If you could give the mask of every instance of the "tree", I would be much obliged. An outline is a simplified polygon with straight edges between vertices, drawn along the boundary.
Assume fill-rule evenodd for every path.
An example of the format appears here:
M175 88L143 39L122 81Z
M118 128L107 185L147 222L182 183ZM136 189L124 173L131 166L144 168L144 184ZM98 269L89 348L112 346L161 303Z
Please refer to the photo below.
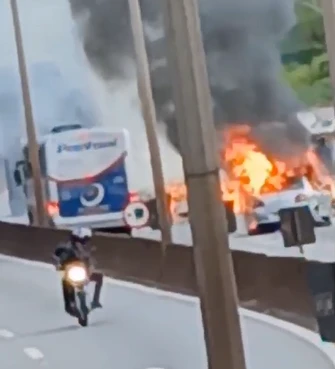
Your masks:
M314 57L310 64L293 64L289 65L284 68L284 77L290 84L297 94L301 101L302 101L308 105L326 105L332 100L332 94L330 80L328 70L329 70L328 63L328 55L325 53L318 56Z
M318 0L296 0L296 4L295 8L297 19L297 23L295 27L300 30L304 36L306 40L310 43L311 48L317 49L321 52L326 52L325 33L323 19L323 13L321 8L319 5Z
M310 58L302 63L291 63L284 66L284 76L296 92L299 98L308 105L326 105L332 100L332 94L329 73L329 62L325 40L325 35L322 10L319 5L317 0L296 0L296 7L297 23L293 28L288 36L292 43L299 39L300 45L290 45L296 47L298 52L301 45L308 45Z

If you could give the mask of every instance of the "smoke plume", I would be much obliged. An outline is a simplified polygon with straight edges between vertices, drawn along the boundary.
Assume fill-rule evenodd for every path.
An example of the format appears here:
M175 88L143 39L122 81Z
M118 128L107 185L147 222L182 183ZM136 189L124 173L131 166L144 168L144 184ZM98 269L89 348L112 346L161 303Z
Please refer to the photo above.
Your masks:
M303 108L288 85L282 81L279 45L281 41L295 23L294 0L199 0L200 12L204 44L214 109L215 123L218 131L229 125L249 123L253 128L256 136L263 148L278 154L289 154L308 145L309 141L308 134L295 117L295 113ZM80 28L85 52L91 64L98 74L106 81L126 77L125 62L134 58L127 1L93 0L69 0L74 18ZM162 0L142 0L141 4L146 33L154 96L158 117L166 123L168 136L172 144L178 149L178 141L176 135L176 123L172 101L170 76L166 61L166 51L162 15Z

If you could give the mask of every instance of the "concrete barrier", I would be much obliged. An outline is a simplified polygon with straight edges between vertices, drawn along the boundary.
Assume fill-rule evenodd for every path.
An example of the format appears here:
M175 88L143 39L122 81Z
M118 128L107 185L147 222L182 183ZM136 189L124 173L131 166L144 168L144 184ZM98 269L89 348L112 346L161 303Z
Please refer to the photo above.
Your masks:
M257 311L266 313L301 325L311 329L316 329L312 301L307 286L306 279L307 261L298 258L270 257L260 254L255 254L239 251L232 251L233 260L239 297L241 306ZM196 296L197 292L197 286L193 261L193 248L182 245L170 245L164 257L161 251L160 243L152 240L120 237L109 235L96 235L93 242L97 247L95 257L99 266L106 275L119 279L134 282L164 290ZM66 240L67 231L40 228L0 222L0 253L25 259L46 262L50 262L53 249L58 242Z
M327 369L335 369L335 346L328 343L323 343L318 335L310 331L292 324L267 316L253 312L244 309L240 309L241 322L248 369L274 369L293 368L314 369L318 368Z

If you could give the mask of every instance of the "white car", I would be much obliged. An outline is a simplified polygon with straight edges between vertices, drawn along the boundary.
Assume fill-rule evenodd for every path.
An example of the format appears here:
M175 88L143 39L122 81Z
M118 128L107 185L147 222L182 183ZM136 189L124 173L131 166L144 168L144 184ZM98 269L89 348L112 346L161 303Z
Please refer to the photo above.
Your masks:
M315 222L315 226L328 226L331 224L332 208L332 199L329 193L314 190L306 177L294 179L289 187L284 190L277 192L265 194L260 197L255 201L254 208L254 216L256 223L252 230L249 230L251 234L260 232L264 229L269 228L278 227L280 223L280 219L278 213L279 209L308 205Z

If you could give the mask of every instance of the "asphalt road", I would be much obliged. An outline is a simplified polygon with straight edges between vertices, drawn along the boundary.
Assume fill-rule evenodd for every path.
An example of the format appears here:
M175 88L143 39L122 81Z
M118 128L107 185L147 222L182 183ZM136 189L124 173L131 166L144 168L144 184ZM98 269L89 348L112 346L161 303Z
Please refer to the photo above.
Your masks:
M175 369L206 369L206 360L199 309L191 302L174 300L144 293L139 291L106 284L103 297L104 309L91 314L90 326L86 328L79 327L76 321L63 312L62 300L59 277L55 271L16 263L12 261L4 260L0 256L0 289L1 293L0 316L0 347L1 369L26 369L41 368L60 369L111 369L145 369L152 368Z

